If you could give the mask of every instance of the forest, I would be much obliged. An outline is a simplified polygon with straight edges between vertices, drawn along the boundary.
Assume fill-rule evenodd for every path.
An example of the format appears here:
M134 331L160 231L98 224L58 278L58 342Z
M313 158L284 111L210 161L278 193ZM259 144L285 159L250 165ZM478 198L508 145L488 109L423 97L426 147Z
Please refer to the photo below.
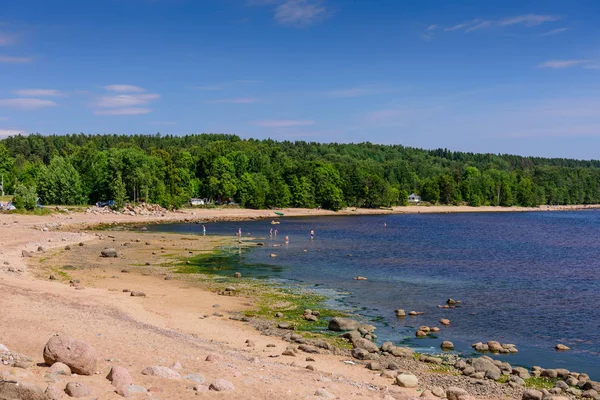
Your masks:
M32 207L36 199L47 205L82 205L113 199L118 207L127 202L153 202L169 208L178 208L187 204L191 198L205 198L215 202L233 202L245 208L318 207L334 210L349 207L375 208L406 204L408 195L414 192L430 203L505 206L526 206L600 203L600 161L528 157L503 154L481 154L451 151L446 149L426 150L395 145L322 143L243 139L235 135L203 134L181 136L163 135L43 135L13 136L0 140L0 173L4 179L4 190L20 199L19 206Z

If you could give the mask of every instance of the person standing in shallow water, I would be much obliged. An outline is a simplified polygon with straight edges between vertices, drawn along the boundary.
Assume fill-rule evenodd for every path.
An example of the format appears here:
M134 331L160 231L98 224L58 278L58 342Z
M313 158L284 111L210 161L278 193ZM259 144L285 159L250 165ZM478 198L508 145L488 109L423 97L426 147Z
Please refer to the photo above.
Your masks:
M274 236L273 235L273 230L271 227L269 234L270 237Z
M384 222L384 228L387 228L387 224L388 223Z
M314 231L312 228L310 231L310 239L313 240L314 238Z
M206 227L203 223L202 227L203 229L203 236L206 236Z
M287 236L285 236L285 243L288 244L289 242L289 237Z

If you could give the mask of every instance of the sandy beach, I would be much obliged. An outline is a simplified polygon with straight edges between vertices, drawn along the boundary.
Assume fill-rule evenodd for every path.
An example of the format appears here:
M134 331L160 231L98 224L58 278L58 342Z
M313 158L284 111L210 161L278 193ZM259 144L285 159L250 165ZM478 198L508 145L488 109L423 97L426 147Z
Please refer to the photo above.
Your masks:
M137 216L87 213L55 214L40 216L0 214L0 290L3 308L0 326L0 343L12 352L28 356L32 361L23 369L0 364L0 376L33 383L43 389L52 384L62 391L68 382L79 382L89 386L94 394L85 398L114 399L121 398L106 377L113 365L126 367L136 384L145 390L141 393L129 393L133 398L184 399L197 396L234 399L333 398L405 399L419 396L438 382L440 386L462 386L478 398L511 398L512 388L503 389L494 382L470 384L468 378L459 376L451 369L444 369L410 359L401 369L418 375L420 384L414 389L400 387L387 375L365 368L366 363L329 351L307 354L300 351L294 356L281 355L292 343L280 337L263 335L251 325L228 318L255 307L255 298L246 295L222 296L217 293L225 287L200 285L192 280L174 276L170 271L181 258L213 251L215 247L228 244L233 239L210 236L192 238L176 234L164 235L135 231L89 231L86 227L101 224L143 224L153 222L269 218L273 217L273 211L255 210L194 209L168 213L164 216ZM90 376L50 376L41 353L45 344L56 332L79 339L96 348L98 355L97 373ZM419 212L522 211L529 209L449 207L398 207L393 210L346 210L336 213L323 210L282 210L286 216L300 216ZM176 368L183 378L172 379L140 374L145 367L157 365ZM208 386L219 379L229 381L236 389L225 392L208 391ZM115 258L99 258L101 250L113 247L119 255ZM131 291L143 291L144 297L131 296ZM24 249L31 257L23 256Z

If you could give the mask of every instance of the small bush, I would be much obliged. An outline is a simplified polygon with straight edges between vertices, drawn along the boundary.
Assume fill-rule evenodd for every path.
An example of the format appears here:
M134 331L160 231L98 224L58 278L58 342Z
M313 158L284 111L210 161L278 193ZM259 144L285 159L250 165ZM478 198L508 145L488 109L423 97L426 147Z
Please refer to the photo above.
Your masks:
M27 187L22 184L16 186L13 198L13 203L16 208L20 210L32 210L36 207L37 193L35 187Z

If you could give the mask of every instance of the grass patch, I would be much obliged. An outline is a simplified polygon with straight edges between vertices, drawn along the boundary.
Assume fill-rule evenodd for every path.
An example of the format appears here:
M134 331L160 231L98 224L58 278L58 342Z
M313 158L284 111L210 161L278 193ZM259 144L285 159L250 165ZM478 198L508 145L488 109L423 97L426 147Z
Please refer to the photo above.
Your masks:
M555 381L547 378L539 377L531 377L526 379L525 378L525 383L526 387L530 388L539 389L550 389L554 387Z
M441 365L437 364L433 364L429 367L429 371L433 373L441 374L454 375L458 375L457 371L451 366L442 364Z
M508 382L509 380L509 376L504 374L503 373L497 381L499 383L503 384Z

